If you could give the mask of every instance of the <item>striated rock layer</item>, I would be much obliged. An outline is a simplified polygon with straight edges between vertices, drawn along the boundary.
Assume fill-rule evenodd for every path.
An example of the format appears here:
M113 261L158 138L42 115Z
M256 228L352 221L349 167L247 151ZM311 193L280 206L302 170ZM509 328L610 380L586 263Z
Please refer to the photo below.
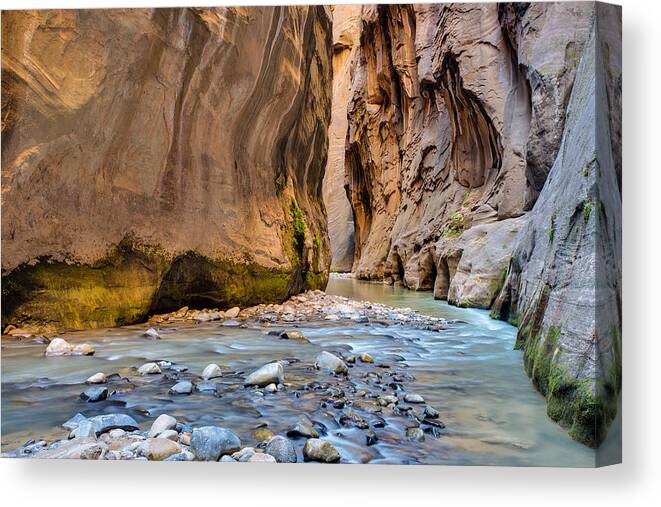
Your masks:
M356 225L353 270L359 278L382 279L418 290L433 290L435 296L457 305L495 309L492 314L520 325L518 345L523 348L526 368L538 389L547 397L549 415L568 428L574 438L594 447L604 439L619 390L620 338L620 219L621 145L619 47L621 35L619 9L588 3L386 5L362 7L359 53L353 61L344 175Z
M330 240L332 261L331 270L343 272L351 271L354 253L354 236L353 213L344 187L345 181L345 152L346 132L348 127L347 106L351 82L350 70L358 49L361 5L336 5L331 7L333 12L333 92L331 121L329 129L329 138L328 159L323 184L323 195L328 217L328 229Z
M330 258L322 191L331 108L332 30L328 7L297 7L178 9L25 11L2 12L2 322L8 324L63 329L118 325L142 319L151 311L169 311L182 306L221 307L280 301L304 289L325 287Z
M621 385L621 326L622 312L621 289L621 190L620 186L621 130L621 11L619 7L598 3L588 43L582 54L577 76L572 89L561 146L539 197L517 239L503 288L494 307L494 314L518 324L517 346L523 350L526 370L536 386L547 399L549 416L567 427L574 438L595 447L605 438L610 421L615 417ZM597 456L604 464L613 461L612 456Z

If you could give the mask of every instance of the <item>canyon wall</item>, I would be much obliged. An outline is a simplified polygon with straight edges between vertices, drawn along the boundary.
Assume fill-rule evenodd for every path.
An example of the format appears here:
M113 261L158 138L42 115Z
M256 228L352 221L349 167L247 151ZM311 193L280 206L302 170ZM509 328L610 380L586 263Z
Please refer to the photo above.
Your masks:
M359 50L352 65L352 86L348 104L345 181L354 215L355 231L354 271L359 278L383 280L417 290L433 290L435 296L460 306L492 308L492 315L519 324L517 346L523 348L526 370L548 402L548 415L568 428L573 438L594 447L604 439L619 390L620 272L619 239L621 165L618 156L621 142L619 44L621 35L619 9L587 2L581 3L387 5L362 7Z
M354 230L352 209L345 191L345 152L346 132L348 127L347 108L348 98L351 85L351 67L358 50L361 4L335 5L331 7L333 19L333 80L331 121L329 131L328 159L323 184L323 196L327 211L332 261L331 270L343 272L351 271L354 253Z
M143 320L149 312L172 310L185 305L210 308L278 301L307 288L324 288L331 260L322 191L331 109L332 54L330 9L317 6L301 7L117 10L6 11L2 17L2 324L26 325L43 330L109 326Z

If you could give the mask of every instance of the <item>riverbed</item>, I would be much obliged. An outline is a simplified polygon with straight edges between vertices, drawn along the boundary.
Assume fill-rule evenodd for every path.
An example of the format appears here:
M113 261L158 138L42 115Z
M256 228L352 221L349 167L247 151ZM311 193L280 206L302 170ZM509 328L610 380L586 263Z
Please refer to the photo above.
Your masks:
M423 315L442 318L448 322L441 330L398 324L346 320L313 322L276 323L266 326L248 322L245 327L230 327L211 322L162 328L160 340L152 341L141 338L145 325L67 334L67 341L90 343L97 352L92 356L44 357L45 345L21 341L2 342L2 451L9 452L30 439L51 441L68 437L61 425L78 411L88 417L106 413L127 413L146 430L158 415L166 413L193 427L215 425L232 429L245 445L255 445L254 429L265 426L276 434L283 434L305 413L340 452L342 463L369 463L543 466L594 466L594 451L573 441L566 432L546 416L544 401L523 372L521 351L513 350L516 328L490 318L487 311L457 308L433 299L430 293L332 276L327 293L416 311ZM426 404L438 411L442 426L419 440L406 439L407 418L397 414L366 414L370 425L378 417L377 440L367 446L363 429L337 423L342 410L331 407L307 387L316 383L335 383L334 377L311 367L321 349L350 354L368 353L376 364L357 363L348 374L357 390L376 388L371 382L372 371L407 378L404 388L423 397ZM187 370L176 376L198 375L208 363L218 363L224 371L213 393L196 391L188 396L169 396L173 376L146 379L136 376L135 368L148 361L167 360ZM269 395L243 386L244 376L267 362L287 359L286 390ZM114 395L99 403L86 403L78 397L85 388L84 379L97 372L118 373L131 387L118 386ZM310 343L279 339L272 334L274 329L297 329ZM300 460L302 443L296 442Z

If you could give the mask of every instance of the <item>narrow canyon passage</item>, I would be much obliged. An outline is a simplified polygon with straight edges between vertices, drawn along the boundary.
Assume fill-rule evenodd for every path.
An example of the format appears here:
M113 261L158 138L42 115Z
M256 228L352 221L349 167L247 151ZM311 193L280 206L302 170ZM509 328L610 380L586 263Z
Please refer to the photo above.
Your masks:
M53 458L566 466L591 466L619 461L621 362L621 101L620 10L592 3L290 6L11 12L3 14L2 105L2 450L4 456Z

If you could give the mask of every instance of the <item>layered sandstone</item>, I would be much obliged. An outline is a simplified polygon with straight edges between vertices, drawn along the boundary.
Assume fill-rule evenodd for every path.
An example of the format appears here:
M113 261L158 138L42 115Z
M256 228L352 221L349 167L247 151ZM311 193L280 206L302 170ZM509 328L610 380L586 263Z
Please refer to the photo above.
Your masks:
M142 319L151 311L168 311L184 305L199 307L222 307L280 300L309 287L324 288L330 261L322 188L331 106L331 21L328 7L298 7L175 9L26 11L2 13L2 232L2 324L30 324L37 327L74 328L117 325Z
M327 212L332 261L331 270L343 272L351 271L354 253L354 235L353 214L345 189L345 152L346 134L348 126L347 106L351 83L351 75L350 70L358 50L360 22L361 4L332 6L333 18L333 88L331 122L328 133L329 137L328 158L323 184L323 197Z

